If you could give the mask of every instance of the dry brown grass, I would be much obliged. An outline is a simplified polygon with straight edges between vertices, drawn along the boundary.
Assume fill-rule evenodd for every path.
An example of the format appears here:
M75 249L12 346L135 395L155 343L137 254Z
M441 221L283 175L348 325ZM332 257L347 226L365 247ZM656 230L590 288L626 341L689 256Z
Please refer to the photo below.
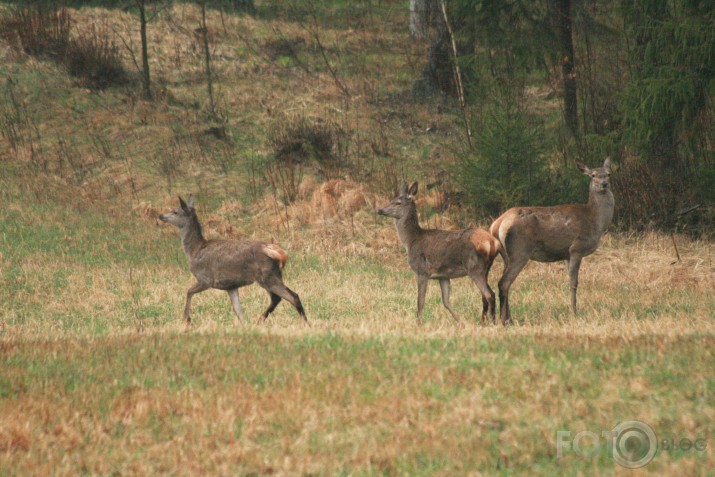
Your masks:
M317 187L308 199L284 209L273 209L270 198L251 207L250 217L237 223L224 217L244 212L244 206L228 201L215 214L199 210L207 237L240 237L272 240L290 252L285 281L300 294L315 327L302 330L290 308L281 306L261 332L304 335L325 332L365 336L376 334L421 337L528 335L613 337L630 338L648 335L689 335L715 332L712 311L715 282L711 243L676 236L682 260L676 263L671 237L654 233L643 235L606 235L598 251L584 260L578 292L580 315L573 317L568 306L568 279L564 263L530 263L514 284L515 317L520 324L506 331L500 326L479 327L475 321L456 329L439 301L438 287L432 285L428 291L427 322L422 328L414 325L416 293L415 281L391 220L376 216L368 202L354 212L339 205L348 192L362 189L346 182ZM157 214L176 206L174 198L158 204L142 203L136 209L142 218L143 236L136 237L136 247L147 247L146 254L168 254L170 264L109 265L88 268L82 261L48 260L40 253L26 256L18 268L23 284L13 297L24 305L3 310L3 336L10 341L53 336L95 335L97 322L105 335L133 333L137 327L133 315L147 315L142 328L149 333L174 333L184 330L179 314L190 279L176 230L158 223ZM200 333L236 328L225 293L214 291L199 295L195 300L197 321L191 332ZM453 305L466 316L479 316L476 290L467 279L454 282ZM254 285L240 291L247 316L258 317L266 304L267 294ZM316 197L342 189L342 194L328 196L336 204L335 215L327 218L315 205ZM43 286L47 276L63 275L65 286L57 288ZM502 263L498 258L489 278L494 289L501 273ZM26 320L12 318L23 310L33 310ZM63 325L43 316L61 316ZM434 218L425 225L443 227ZM92 317L87 323L71 316ZM42 295L33 290L46 289Z

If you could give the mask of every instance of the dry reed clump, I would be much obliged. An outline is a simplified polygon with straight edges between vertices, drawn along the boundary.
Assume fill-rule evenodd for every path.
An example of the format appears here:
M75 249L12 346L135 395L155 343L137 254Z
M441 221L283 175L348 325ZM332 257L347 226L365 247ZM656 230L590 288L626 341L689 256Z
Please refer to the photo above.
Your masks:
M298 199L290 205L282 205L272 196L267 197L255 203L253 215L257 220L268 214L268 225L273 228L303 226L311 226L329 223L336 224L343 222L350 222L352 227L358 225L354 220L355 216L361 212L372 212L381 200L380 196L369 191L365 185L344 179L334 179L320 184L313 177L307 176L301 183L299 188Z
M251 211L254 228L270 230L279 235L286 231L290 234L293 247L299 246L306 253L322 253L326 250L341 251L347 255L373 258L382 261L401 256L402 246L394 229L394 220L376 216L375 210L389 202L389 197L370 191L365 184L343 179L335 179L320 183L313 176L305 176L299 187L298 200L289 205L281 204L274 196L268 196L254 204ZM417 197L422 227L455 230L475 225L470 223L463 224L444 212L444 204L448 193L432 189ZM301 233L296 236L292 232L299 229ZM435 211L440 213L427 213Z
M311 205L316 214L316 220L344 219L353 216L360 210L369 206L374 210L376 203L376 196L366 190L365 185L341 179L334 179L324 183L313 192L311 199Z
M299 185L298 192L298 197L303 200L307 200L311 198L316 189L320 186L319 182L312 176L305 176Z

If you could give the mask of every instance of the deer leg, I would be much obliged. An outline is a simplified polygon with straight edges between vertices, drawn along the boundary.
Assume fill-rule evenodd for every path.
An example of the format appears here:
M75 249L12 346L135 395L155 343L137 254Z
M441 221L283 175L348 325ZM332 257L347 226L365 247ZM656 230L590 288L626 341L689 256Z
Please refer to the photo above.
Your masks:
M569 259L568 266L568 270L570 278L571 298L571 305L574 316L577 311L576 301L576 297L578 285L578 278L581 261L582 257L578 255L571 255Z
M245 321L240 302L239 298L238 289L233 289L231 290L227 290L227 292L231 301L234 311L238 318L241 322Z
M418 301L417 320L418 325L421 323L423 307L424 307L426 293L428 281L428 277L424 275L418 275Z
M311 326L307 319L305 312L299 297L297 294L287 287L283 286L287 292L293 298L292 302L290 299L288 300L296 309L300 316L304 321L307 326ZM288 299L284 296L282 297Z
M481 324L484 325L486 320L487 313L489 313L493 324L495 324L495 312L496 304L495 295L493 291L488 284L488 276L491 268L493 264L493 260L487 261L486 266L485 274L484 275L488 290L489 293L485 296L483 293L482 296L483 311L482 313Z
M460 318L452 308L450 302L450 279L441 279L439 280L441 291L443 304L448 311L449 311L456 322L458 323L460 322Z
M194 294L204 291L210 287L200 282L197 282L188 289L187 293L185 306L184 313L184 317L187 324L191 324L190 311L191 301Z
M503 325L510 325L512 322L509 305L509 289L518 275L529 261L528 255L526 258L522 259L510 256L509 262L508 262L498 285L499 290L500 310L500 317Z
M270 293L288 301L297 311L299 315L304 321L306 325L310 326L300 299L298 295L287 287L285 285L279 277L275 277L264 283L258 283ZM271 304L274 309L276 307Z
M482 327L486 322L486 318L489 311L490 307L489 301L483 295L482 297L482 302L483 308L481 317L481 321ZM492 323L496 322L495 321L495 318L493 308L492 306L492 315L491 313Z
M484 324L487 318L487 314L489 314L494 324L495 320L495 295L493 291L489 286L487 279L486 274L482 274L477 271L470 273L470 277L473 281L480 291L482 298L483 310L481 319L481 323Z
M269 306L264 312L262 316L262 321L265 322L270 314L271 314L280 302L282 299L280 296L269 291L270 296L271 298L271 302Z

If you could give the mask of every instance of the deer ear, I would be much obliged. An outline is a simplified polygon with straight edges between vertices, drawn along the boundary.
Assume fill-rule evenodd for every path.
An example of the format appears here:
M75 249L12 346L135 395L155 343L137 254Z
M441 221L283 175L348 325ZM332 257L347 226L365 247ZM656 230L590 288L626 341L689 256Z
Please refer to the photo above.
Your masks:
M179 196L179 200L181 208L186 211L188 210L188 207L185 201Z
M188 207L190 208L194 208L194 198L193 194L190 194L189 196L188 203Z
M603 167L603 168L608 169L610 172L611 166L611 164L610 157L608 157L604 160Z
M591 170L589 167L582 163L577 163L577 167L586 175L590 175Z
M417 194L418 190L418 182L414 182L410 188L409 191L409 195L411 195L413 196Z
M407 195L408 193L408 186L407 182L403 182L403 183L400 189L399 195Z

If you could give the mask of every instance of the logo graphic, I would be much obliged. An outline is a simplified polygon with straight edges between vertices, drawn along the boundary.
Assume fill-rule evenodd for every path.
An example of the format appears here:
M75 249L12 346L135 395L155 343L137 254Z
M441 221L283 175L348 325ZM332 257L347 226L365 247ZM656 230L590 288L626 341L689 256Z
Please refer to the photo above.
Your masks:
M635 420L631 420L622 422L615 426L612 431L603 433L604 437L612 439L609 446L612 450L612 456L615 462L625 468L633 469L642 467L650 463L656 454L658 445L657 438L652 428L647 424L643 422Z
M573 436L571 431L563 430L557 432L556 439L557 458L563 458L565 451L571 451L583 459L590 459L600 454L604 438L606 454L622 467L632 469L643 467L652 461L658 451L658 440L654 431L648 424L635 420L619 422L611 431L602 431L600 435L595 432L587 430L582 431ZM706 444L703 438L695 442L700 444L700 448L704 449Z

